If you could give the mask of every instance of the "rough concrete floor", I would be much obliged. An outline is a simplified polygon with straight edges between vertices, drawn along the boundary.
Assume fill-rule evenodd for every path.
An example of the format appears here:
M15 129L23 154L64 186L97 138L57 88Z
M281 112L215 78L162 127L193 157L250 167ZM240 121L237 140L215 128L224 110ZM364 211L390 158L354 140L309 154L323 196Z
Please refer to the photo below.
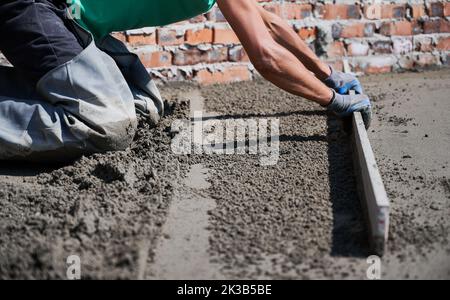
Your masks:
M317 106L285 93L263 81L202 88L186 85L166 86L162 92L170 104L169 115L156 129L150 129L143 123L132 147L126 151L83 158L69 166L36 166L1 162L0 167L0 278L66 278L66 256L74 254L81 257L83 278L175 278L182 279L237 278L241 279L366 278L368 250L364 223L355 186L348 138L340 132L338 122ZM389 75L363 78L367 91L374 100L376 117L370 134L392 204L391 235L388 252L382 261L383 278L450 278L449 205L449 121L445 113L449 111L450 75L448 71ZM221 155L177 155L172 152L170 143L176 132L169 130L175 119L189 119L189 104L187 100L197 103L195 108L218 115L220 120L276 118L280 120L280 156L276 165L261 166L260 156L249 154Z
M410 74L374 76L363 80L368 92L373 98L377 115L374 121L370 137L387 190L392 203L392 216L390 251L384 261L385 271L385 278L419 278L450 279L450 247L449 243L450 231L450 119L448 115L450 108L450 71L444 71ZM403 228L397 224L400 222L409 226ZM411 245L426 245L426 247L412 247Z

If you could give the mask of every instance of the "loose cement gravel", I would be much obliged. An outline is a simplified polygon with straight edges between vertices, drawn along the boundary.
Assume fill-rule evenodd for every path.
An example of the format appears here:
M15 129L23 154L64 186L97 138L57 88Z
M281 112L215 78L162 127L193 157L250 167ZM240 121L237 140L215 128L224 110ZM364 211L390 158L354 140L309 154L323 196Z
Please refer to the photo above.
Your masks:
M349 138L341 132L338 121L315 105L283 92L266 82L256 81L222 86L200 87L189 85L170 85L163 88L162 93L168 101L169 114L157 128L151 129L143 122L131 148L126 151L85 157L68 166L34 166L0 162L0 278L66 278L66 257L73 254L81 257L83 278L180 278L180 274L194 278L273 279L366 278L368 249L366 230L355 185ZM450 278L449 212L450 208L449 150L450 146L449 117L450 70L434 72L366 77L363 82L375 105L375 119L370 136L392 204L389 248L381 263L383 278ZM213 112L221 120L275 118L280 120L280 158L274 166L261 166L259 156L250 154L228 155L174 155L170 143L175 133L169 128L175 119L189 119L189 101L197 94L203 97L205 112Z

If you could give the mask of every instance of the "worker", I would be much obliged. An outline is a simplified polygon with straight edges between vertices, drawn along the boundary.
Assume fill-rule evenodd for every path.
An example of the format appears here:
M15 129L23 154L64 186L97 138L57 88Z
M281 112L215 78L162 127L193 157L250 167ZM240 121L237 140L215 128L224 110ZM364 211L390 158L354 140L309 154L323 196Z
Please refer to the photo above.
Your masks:
M161 26L187 19L209 11L216 0L1 0L0 5L0 50L13 66L0 68L0 159L52 161L63 161L98 152L123 150L131 144L137 125L137 114L144 116L149 123L156 124L164 113L164 105L159 91L137 56L129 52L124 44L111 36L111 32L154 26ZM371 118L371 104L355 76L337 71L321 61L283 19L265 10L254 0L217 0L220 9L241 42L256 70L265 78L283 90L318 103L339 117L345 117L356 111L361 111L367 127Z

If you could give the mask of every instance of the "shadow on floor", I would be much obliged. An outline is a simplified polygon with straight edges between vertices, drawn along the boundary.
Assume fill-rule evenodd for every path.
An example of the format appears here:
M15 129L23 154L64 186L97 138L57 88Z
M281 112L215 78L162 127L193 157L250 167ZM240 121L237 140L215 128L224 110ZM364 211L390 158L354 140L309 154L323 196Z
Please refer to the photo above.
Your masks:
M214 120L242 119L259 118L277 118L295 115L310 116L322 116L326 114L326 111L322 110L300 110L302 111L282 112L273 113L259 114L227 114L209 117L204 115L202 119L203 121Z
M368 236L363 213L359 199L357 189L353 166L351 142L350 137L341 130L341 124L335 117L330 115L327 120L328 130L328 152L329 168L330 198L332 202L333 218L332 247L331 256L359 257L367 257L369 253Z

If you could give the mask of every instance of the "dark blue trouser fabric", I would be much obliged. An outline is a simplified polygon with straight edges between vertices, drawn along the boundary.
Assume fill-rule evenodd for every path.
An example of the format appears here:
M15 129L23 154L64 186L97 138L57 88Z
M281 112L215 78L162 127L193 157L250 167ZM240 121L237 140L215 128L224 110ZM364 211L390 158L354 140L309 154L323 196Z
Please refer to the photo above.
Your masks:
M70 20L65 17L65 5L64 1L58 0L1 0L0 7L0 50L11 63L26 76L31 80L36 81L49 71L69 61L79 54L83 49L76 37L70 29Z

